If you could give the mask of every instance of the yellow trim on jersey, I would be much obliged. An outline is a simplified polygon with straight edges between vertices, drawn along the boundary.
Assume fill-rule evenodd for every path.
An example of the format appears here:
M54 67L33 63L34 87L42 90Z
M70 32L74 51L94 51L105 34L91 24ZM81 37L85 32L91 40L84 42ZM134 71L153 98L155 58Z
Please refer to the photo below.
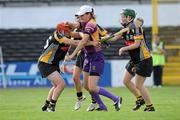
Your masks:
M134 40L137 41L135 40L140 40L144 39L144 36L142 35L137 35L139 36L134 36Z
M98 30L99 34L103 37L107 35L107 31L105 30L101 31L98 27Z
M148 58L152 56L151 55L150 53L145 46L143 42L141 49L142 48L143 55L146 60Z
M48 63L49 60L52 55L53 51L52 49L51 51L50 51L39 60L46 63Z
M60 38L58 38L57 33L55 30L54 35L55 41L56 39L59 43L63 43L65 41L64 37Z

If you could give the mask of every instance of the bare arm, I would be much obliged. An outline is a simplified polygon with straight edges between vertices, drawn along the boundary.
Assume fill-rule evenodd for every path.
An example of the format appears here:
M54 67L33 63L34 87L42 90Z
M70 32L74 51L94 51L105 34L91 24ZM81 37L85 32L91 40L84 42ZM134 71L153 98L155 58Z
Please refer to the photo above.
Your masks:
M77 29L80 27L80 23L78 22L66 22L66 23L70 28L74 29L78 28Z
M76 55L79 51L80 50L87 44L89 37L89 35L88 34L84 34L83 39L82 37L82 41L81 39L78 45L71 55L69 56L68 56L67 60L69 60L75 57Z

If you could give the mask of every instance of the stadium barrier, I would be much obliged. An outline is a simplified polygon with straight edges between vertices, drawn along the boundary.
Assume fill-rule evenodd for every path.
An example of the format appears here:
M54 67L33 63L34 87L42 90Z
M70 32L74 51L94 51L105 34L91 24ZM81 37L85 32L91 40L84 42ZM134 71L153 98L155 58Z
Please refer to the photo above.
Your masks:
M15 62L13 63L6 63L5 66L5 74L7 81L6 85L8 88L15 87L46 87L51 86L51 85L50 81L44 78L42 79L37 66L37 63L33 62ZM99 86L114 87L123 86L122 80L124 69L124 67L128 61L126 60L111 60L105 62L105 69L103 74L99 83L101 85ZM65 64L65 73L61 75L64 79L68 87L72 87L74 84L72 78L73 67L75 62L73 61ZM3 86L2 73L0 70L0 88L4 87ZM152 81L151 77L149 81L148 79L146 85L150 86L151 84L152 86ZM81 74L81 81L83 76Z

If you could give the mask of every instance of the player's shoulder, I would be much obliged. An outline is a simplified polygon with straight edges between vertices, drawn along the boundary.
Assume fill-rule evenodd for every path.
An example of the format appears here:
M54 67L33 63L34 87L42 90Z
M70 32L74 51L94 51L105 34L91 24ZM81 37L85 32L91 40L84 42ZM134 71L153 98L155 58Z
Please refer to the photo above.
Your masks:
M143 28L134 24L133 22L129 27L132 32L137 35L143 34Z
M88 21L86 25L86 27L90 27L94 28L97 27L97 24L95 20L93 19L92 19Z

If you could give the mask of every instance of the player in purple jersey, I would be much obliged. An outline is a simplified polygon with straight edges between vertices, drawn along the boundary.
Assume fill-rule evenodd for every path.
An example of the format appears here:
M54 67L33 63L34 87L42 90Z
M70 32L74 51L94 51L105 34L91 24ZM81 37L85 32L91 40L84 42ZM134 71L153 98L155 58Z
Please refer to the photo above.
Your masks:
M82 34L83 34L82 39L79 43L78 45L71 55L67 56L66 60L70 60L75 57L78 52L83 48L85 53L84 68L83 66L84 74L87 78L88 76L88 87L91 94L95 99L99 106L100 107L96 110L103 111L107 111L107 108L99 96L100 95L102 95L109 98L114 102L115 110L118 111L120 110L121 105L122 101L122 97L119 97L112 94L108 91L103 88L98 86L98 82L103 72L104 68L104 57L101 46L95 46L97 47L91 46L84 46L90 41L100 41L100 38L98 29L94 15L94 11L92 7L87 5L83 5L85 6L81 6L79 10L76 14L79 18L82 24L81 24L83 29ZM75 26L79 27L81 25L77 23Z

